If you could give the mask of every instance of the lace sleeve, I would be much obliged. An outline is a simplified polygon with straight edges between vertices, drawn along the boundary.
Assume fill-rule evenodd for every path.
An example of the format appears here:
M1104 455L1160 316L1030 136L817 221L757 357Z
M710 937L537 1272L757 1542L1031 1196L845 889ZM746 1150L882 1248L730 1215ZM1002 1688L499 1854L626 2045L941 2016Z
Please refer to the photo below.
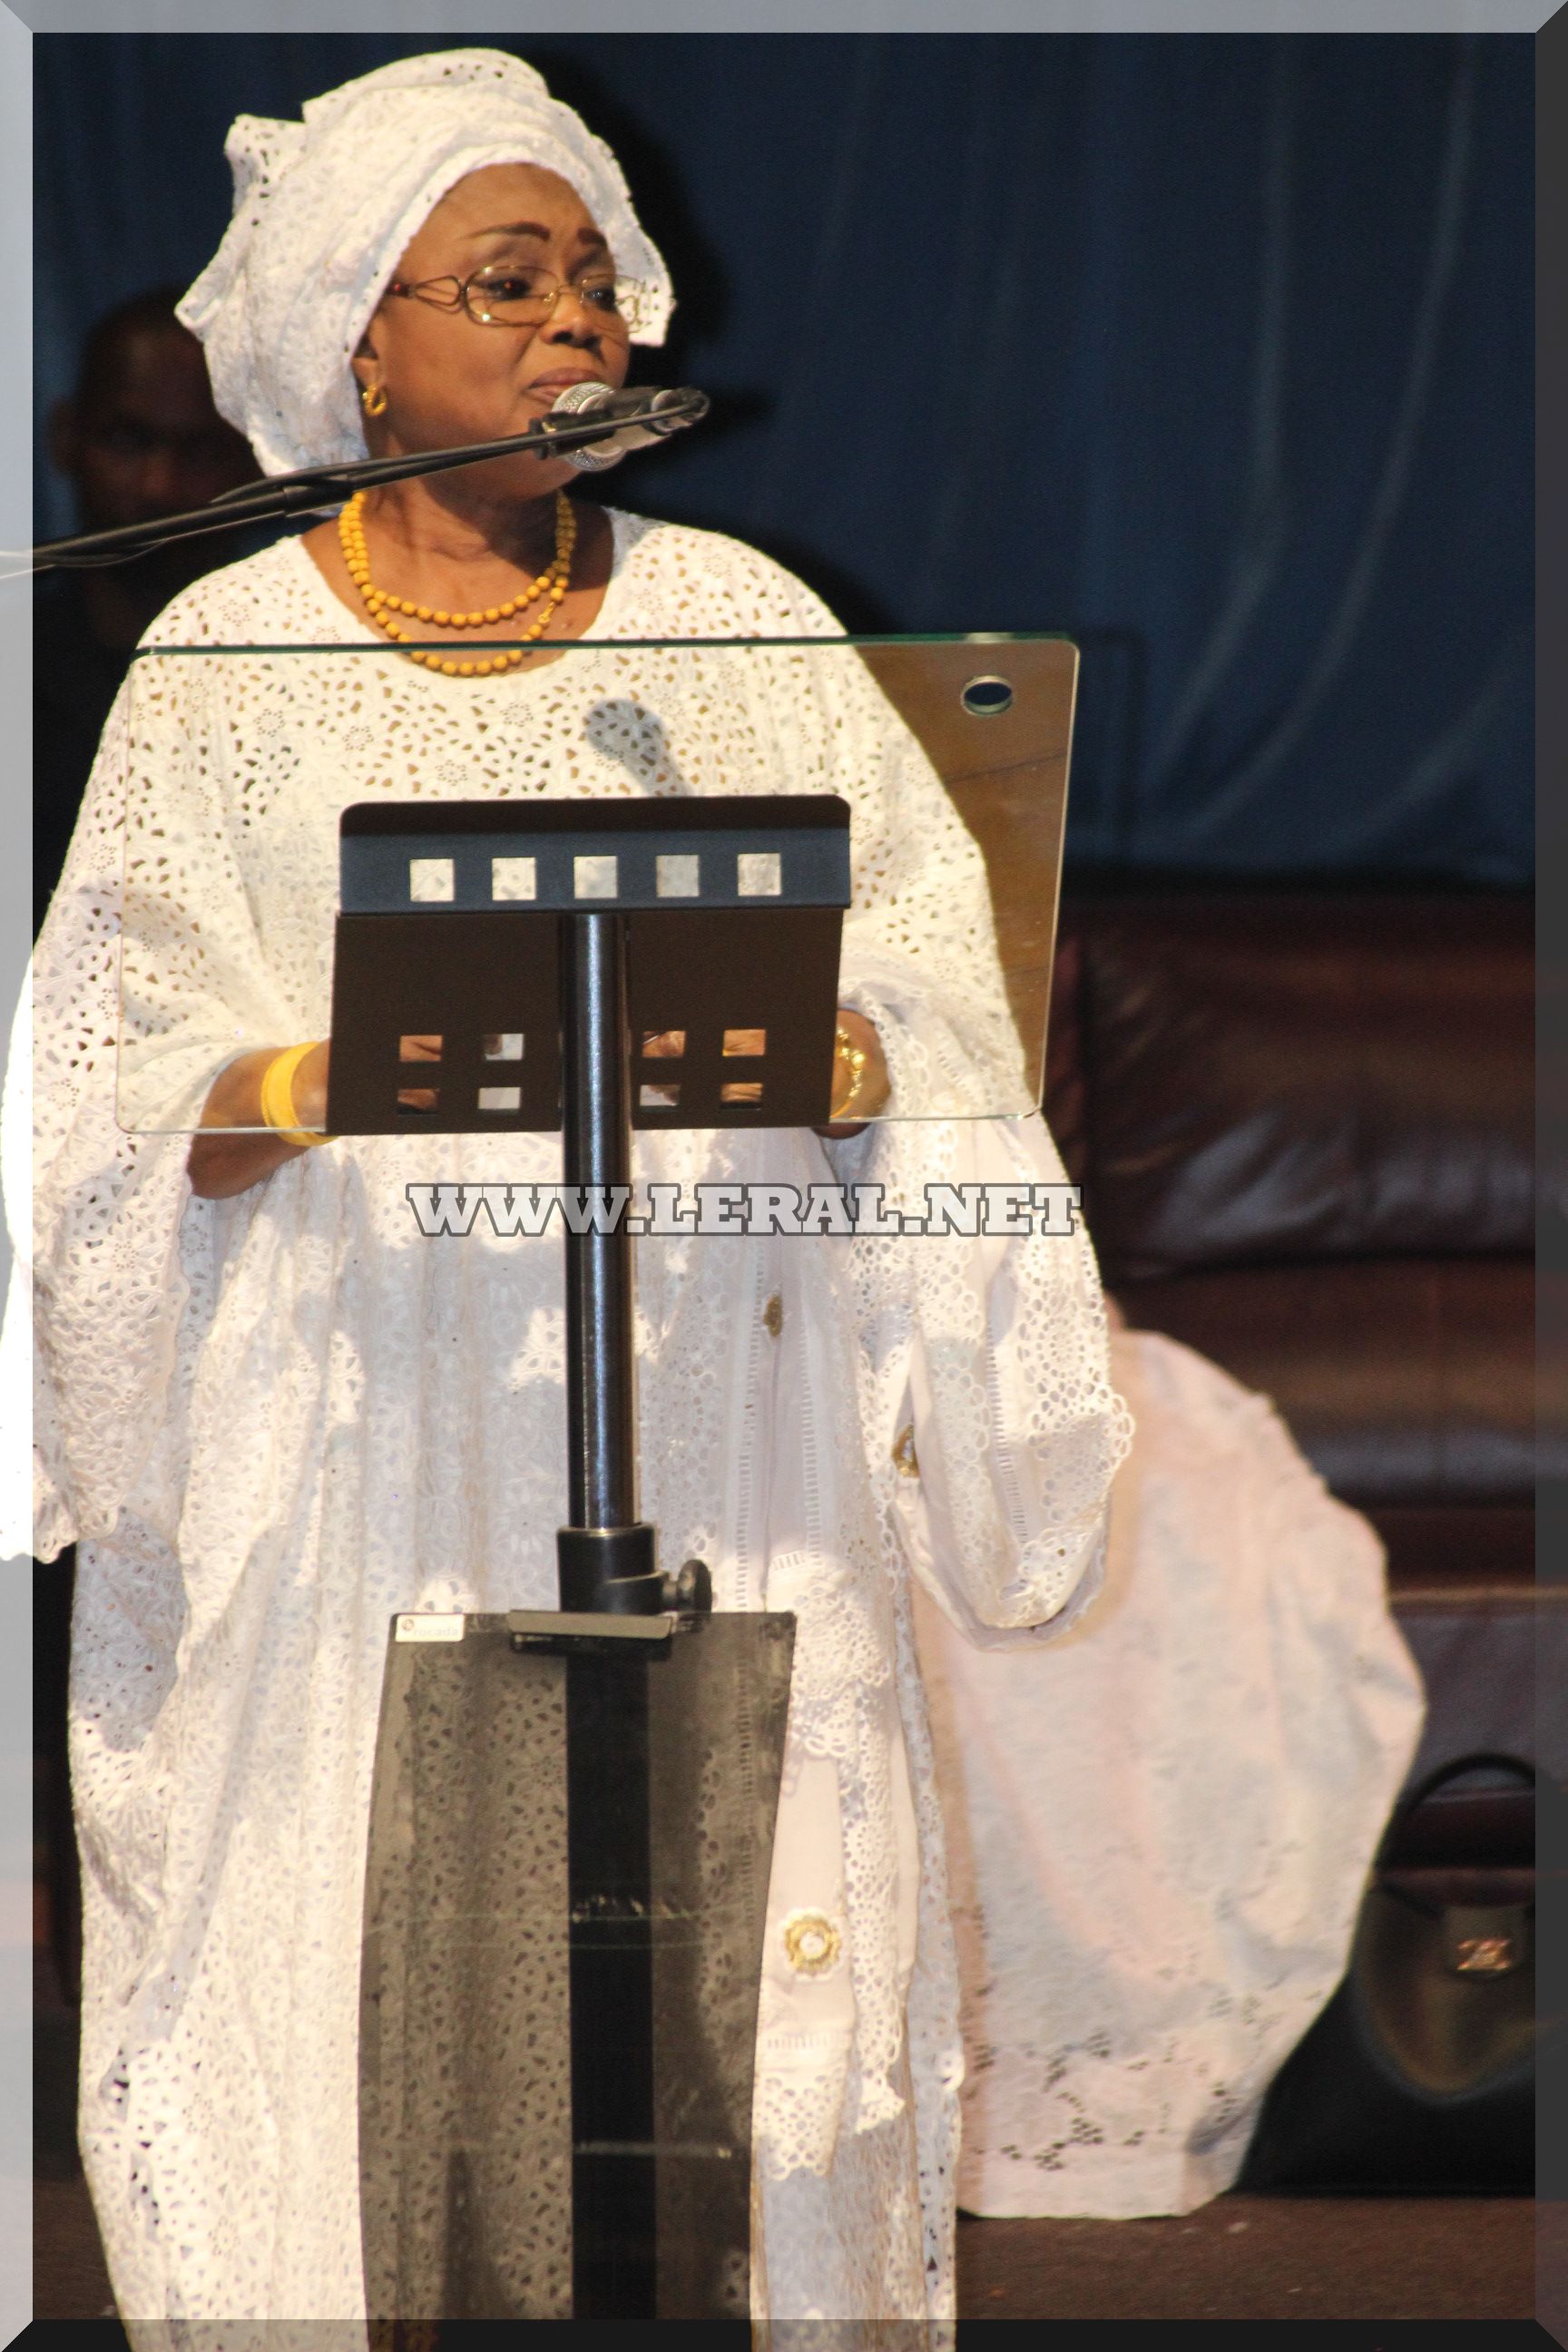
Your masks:
M1020 1111L1029 1101L1022 1047L1008 1008L984 856L916 739L867 673L848 676L837 736L849 750L841 789L853 803L854 890L841 950L840 999L867 1016L878 1029L889 1067L891 1111L926 1118Z
M74 1538L109 1533L163 1423L176 1339L194 1257L211 1243L211 1203L192 1202L186 1172L188 1133L216 1069L249 1045L291 1035L289 1010L268 974L229 839L205 663L134 664L105 729L63 875L37 943L34 967L32 1278L35 1350L35 1549L47 1559ZM121 1037L122 965L128 1034Z
M858 1235L847 1249L862 1339L862 1425L892 1565L902 1559L954 1625L983 1647L1054 1636L1077 1621L1103 1580L1108 1490L1131 1440L1131 1416L1110 1384L1105 1307L1087 1232L1026 1232L979 1235ZM1065 1185L1065 1174L1043 1118L884 1124L835 1149L844 1179L882 1184L885 1207L920 1212L933 1183L1010 1187L1021 1204L1041 1185Z

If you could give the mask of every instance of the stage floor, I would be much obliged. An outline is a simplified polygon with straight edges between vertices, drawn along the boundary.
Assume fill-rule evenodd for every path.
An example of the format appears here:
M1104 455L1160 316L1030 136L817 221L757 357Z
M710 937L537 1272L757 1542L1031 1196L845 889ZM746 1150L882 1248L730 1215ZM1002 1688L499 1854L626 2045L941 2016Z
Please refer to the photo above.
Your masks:
M1226 2196L1189 2217L1127 2221L963 2220L959 2234L961 2316L1059 2320L1528 2320L1533 2314L1532 2206L1521 2200L1318 2200ZM35 2205L35 2314L38 2319L93 2319L110 2315L110 2294L84 2182L79 2179L39 2180Z
M1226 2195L1186 2217L1128 2221L961 2219L958 2235L960 2317L1053 2320L1203 2320L1529 2321L1535 2312L1535 2208L1529 2200L1467 2198L1316 2199ZM47 1946L35 1953L35 2316L40 2320L111 2319L111 2294L85 2183L77 2167L71 2120L76 2055L75 2017L63 2002ZM1549 2209L1563 2242L1562 2268L1568 2271L1568 2207Z

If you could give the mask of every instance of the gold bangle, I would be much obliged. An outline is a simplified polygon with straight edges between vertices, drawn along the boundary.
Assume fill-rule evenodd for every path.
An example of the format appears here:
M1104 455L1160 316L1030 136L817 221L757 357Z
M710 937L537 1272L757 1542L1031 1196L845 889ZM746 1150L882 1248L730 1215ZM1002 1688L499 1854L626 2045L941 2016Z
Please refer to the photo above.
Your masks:
M259 1106L262 1123L291 1145L307 1149L336 1140L327 1133L301 1129L298 1122L298 1112L292 1097L292 1080L300 1064L320 1041L308 1040L277 1054L263 1071L259 1089Z
M836 1123L845 1117L859 1094L868 1058L865 1049L856 1045L849 1034L841 1024L836 1028L836 1059L842 1057L850 1072L850 1085L842 1100L832 1105L829 1115L830 1122Z

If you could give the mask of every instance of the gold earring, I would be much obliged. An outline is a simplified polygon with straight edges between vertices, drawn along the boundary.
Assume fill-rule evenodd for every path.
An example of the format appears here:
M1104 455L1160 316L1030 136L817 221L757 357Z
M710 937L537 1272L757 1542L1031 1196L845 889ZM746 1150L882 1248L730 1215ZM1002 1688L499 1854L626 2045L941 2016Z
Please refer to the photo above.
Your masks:
M385 412L389 404L388 395L384 385L367 384L361 391L362 406L366 416L379 416Z

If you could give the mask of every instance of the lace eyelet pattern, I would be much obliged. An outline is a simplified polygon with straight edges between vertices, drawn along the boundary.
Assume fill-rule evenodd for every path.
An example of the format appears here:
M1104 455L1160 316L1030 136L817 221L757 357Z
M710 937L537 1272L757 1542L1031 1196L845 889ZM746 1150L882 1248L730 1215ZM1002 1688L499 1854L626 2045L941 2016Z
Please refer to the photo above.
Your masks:
M184 1134L217 1065L237 1050L329 1034L338 813L353 800L838 790L855 808L854 903L844 930L844 998L877 1025L892 1076L954 1113L833 1143L785 1131L639 1137L637 1182L880 1180L898 1206L934 1181L1061 1177L1038 1119L963 1125L1014 1069L980 859L918 750L866 675L816 673L802 646L731 671L722 698L657 638L837 635L817 600L764 557L717 535L615 515L616 568L595 647L480 684L415 668L395 653L235 655L226 645L370 643L292 539L203 580L169 607L153 635L199 652L138 661L116 705L36 963L34 1081L40 1550L81 1538L72 1736L88 1916L83 2146L121 2308L134 2317L357 2319L362 2305L353 2114L363 1837L386 1628L395 1612L551 1606L563 1473L563 1336L559 1244L475 1222L466 1238L426 1239L405 1190L554 1182L560 1147L549 1136L340 1139L228 1202L190 1197ZM965 1622L1027 1633L1093 1583L1102 1496L1124 1441L1091 1250L1082 1236L1012 1242L988 1287L976 1244L645 1236L637 1292L643 1506L669 1556L710 1560L718 1608L767 1607L778 1561L800 1561L791 1753L829 1761L841 1793L842 1951L811 1993L848 1986L852 2031L759 2063L754 2137L772 2314L951 2318L959 2032L939 1828L906 1594L914 1557ZM944 1486L900 1479L889 1450L906 1422ZM146 1050L119 1056L121 966Z

